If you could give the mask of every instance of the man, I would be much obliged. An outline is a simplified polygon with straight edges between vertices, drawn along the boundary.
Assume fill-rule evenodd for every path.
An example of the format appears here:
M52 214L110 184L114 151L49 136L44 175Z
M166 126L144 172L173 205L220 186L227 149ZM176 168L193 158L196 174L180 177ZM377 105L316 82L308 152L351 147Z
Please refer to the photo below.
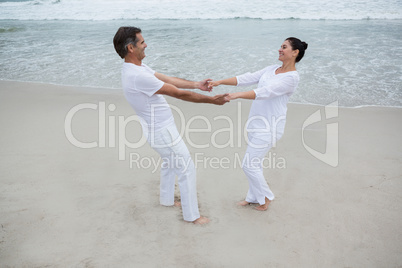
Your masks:
M161 155L163 162L161 168L160 191L160 203L165 206L175 206L174 196L175 178L177 174L184 220L198 224L205 224L209 222L208 218L199 215L196 186L196 171L189 152L177 130L171 110L162 94L187 101L199 103L209 103L221 105L227 102L227 94L212 97L185 90L177 89L182 88L193 89L197 88L209 92L208 86L209 78L199 82L188 81L183 79L167 76L154 71L142 62L145 57L146 44L139 28L133 27L120 27L114 37L113 41L116 52L124 59L122 71L122 84L125 97L141 119L143 130L151 147Z

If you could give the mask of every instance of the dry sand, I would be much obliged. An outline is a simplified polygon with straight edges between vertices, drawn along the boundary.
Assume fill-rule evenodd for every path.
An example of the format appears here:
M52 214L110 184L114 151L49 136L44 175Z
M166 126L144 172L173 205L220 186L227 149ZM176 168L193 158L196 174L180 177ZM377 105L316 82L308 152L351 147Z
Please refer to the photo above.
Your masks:
M266 212L255 211L252 207L237 207L236 203L244 198L247 191L247 180L235 158L242 157L246 148L242 132L251 101L234 101L222 107L203 104L192 104L168 98L168 102L183 111L184 122L178 111L174 111L179 129L204 129L204 133L187 132L186 142L196 161L199 205L201 214L210 218L211 222L205 226L197 226L183 221L180 208L159 206L159 169L149 162L160 157L146 144L137 149L125 148L125 160L119 160L119 134L134 143L138 141L142 131L136 121L128 123L124 133L119 132L119 118L125 120L134 114L122 94L105 90L87 89L41 84L0 81L1 166L0 175L0 267L402 267L402 122L402 109L370 107L360 108L340 108L338 117L306 127L302 140L302 125L309 116L324 107L310 105L290 104L285 134L267 159L266 177L276 197ZM326 123L338 124L339 130L339 165L332 167L313 156L306 150L304 144L325 153ZM72 134L79 142L97 142L96 148L82 149L71 144L65 135L65 120L72 108L81 104L89 107L78 111L72 118ZM99 110L101 118L105 114L106 130L116 125L115 137L102 130L99 140ZM216 148L212 143L223 145L231 139L234 147ZM234 136L223 129L231 126L227 118L233 119ZM209 119L211 130L207 129L207 122L204 117ZM198 148L194 144L210 146L206 148ZM106 139L102 149L102 134Z

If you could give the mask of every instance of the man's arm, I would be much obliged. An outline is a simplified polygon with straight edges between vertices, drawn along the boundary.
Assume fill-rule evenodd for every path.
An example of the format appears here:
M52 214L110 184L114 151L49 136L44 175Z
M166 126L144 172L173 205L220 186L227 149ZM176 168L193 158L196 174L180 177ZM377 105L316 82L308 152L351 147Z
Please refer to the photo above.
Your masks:
M218 105L222 105L229 101L228 94L215 95L213 97L200 94L191 91L183 90L178 89L177 87L168 83L165 83L162 87L162 88L157 91L156 94L161 94L166 95L183 100L191 102L200 103L209 103Z
M208 86L209 81L213 80L211 79L205 79L201 81L197 82L193 81L190 81L183 79L175 77L172 77L159 73L156 72L154 75L160 80L166 83L176 86L177 88L190 89L199 89L205 91L211 91L211 90Z

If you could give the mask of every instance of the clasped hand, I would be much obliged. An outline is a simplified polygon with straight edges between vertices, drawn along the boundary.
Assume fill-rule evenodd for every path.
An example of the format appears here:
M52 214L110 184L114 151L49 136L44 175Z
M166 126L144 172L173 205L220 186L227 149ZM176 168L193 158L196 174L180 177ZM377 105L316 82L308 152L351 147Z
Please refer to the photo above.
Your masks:
M217 81L213 81L212 79L205 79L201 81L200 81L198 85L198 88L203 91L211 92L213 88L214 87L218 86L221 84ZM227 93L223 94L219 94L214 96L213 99L213 104L220 105L222 105L231 100L231 94Z

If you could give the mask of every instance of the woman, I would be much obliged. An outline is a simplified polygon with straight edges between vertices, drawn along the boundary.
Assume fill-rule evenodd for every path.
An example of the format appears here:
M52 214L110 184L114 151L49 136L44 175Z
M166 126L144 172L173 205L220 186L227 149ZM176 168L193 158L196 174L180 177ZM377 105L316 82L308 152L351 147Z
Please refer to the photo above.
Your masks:
M290 37L285 40L279 50L279 59L283 65L272 65L253 73L247 73L239 76L217 81L211 81L209 85L213 87L221 85L246 86L259 83L257 89L244 92L238 92L229 94L229 100L240 98L247 99L254 99L246 126L248 133L248 145L246 154L243 160L243 170L248 178L249 188L246 199L238 204L244 206L254 202L259 204L256 209L262 211L267 210L269 203L274 199L274 195L270 189L263 175L262 160L276 141L280 139L284 132L288 100L297 87L299 80L299 76L295 64L300 61L303 57L308 45L296 38Z

